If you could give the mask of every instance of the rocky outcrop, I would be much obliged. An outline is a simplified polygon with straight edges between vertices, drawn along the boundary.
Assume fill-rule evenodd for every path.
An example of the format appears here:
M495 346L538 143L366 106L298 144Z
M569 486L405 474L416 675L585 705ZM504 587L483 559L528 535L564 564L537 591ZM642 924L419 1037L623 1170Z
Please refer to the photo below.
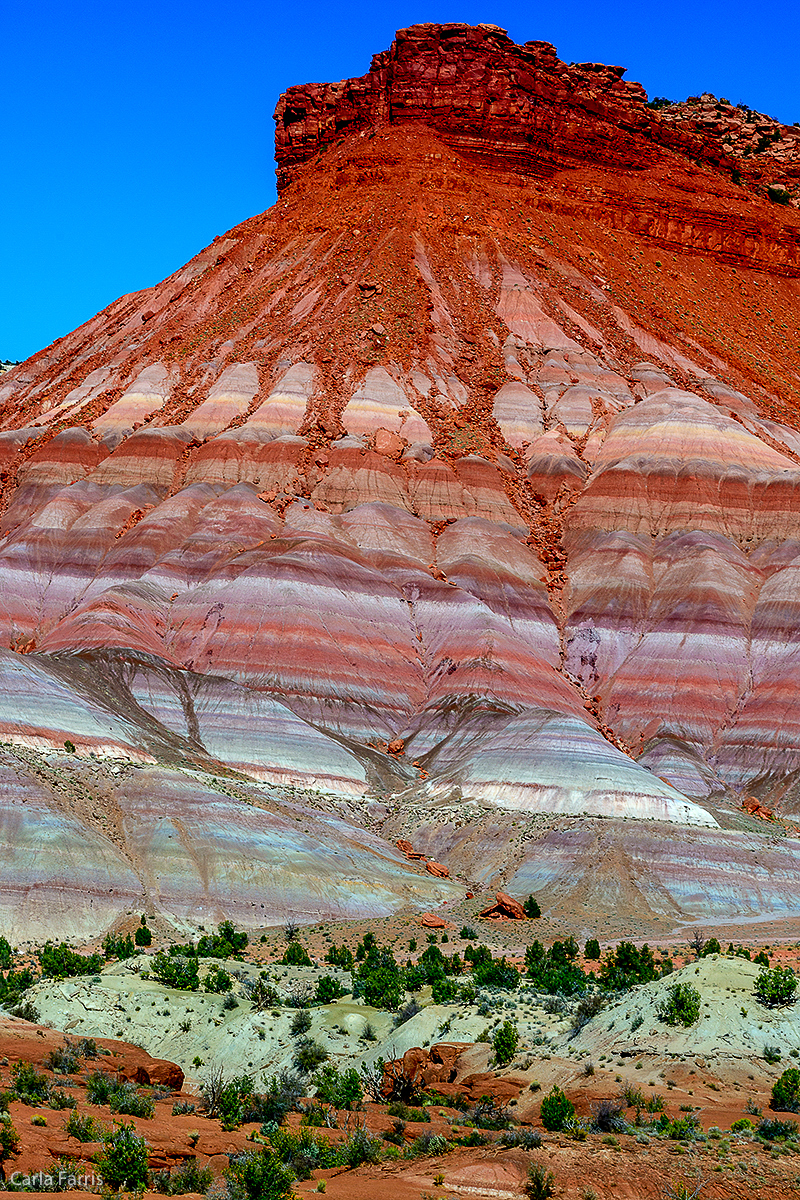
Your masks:
M518 47L499 26L419 25L399 31L391 47L374 57L368 75L334 84L311 84L292 87L280 98L275 113L279 191L289 184L302 164L349 133L369 133L387 124L421 124L434 130L441 140L465 156L493 166L536 176L587 161L626 168L643 166L658 154L657 147L679 148L689 153L703 147L701 140L671 123L663 122L657 112L646 107L646 94L640 84L622 80L626 68L595 63L567 64L558 59L554 46L535 40ZM720 145L710 157L720 164L726 160Z
M480 912L480 918L524 920L528 918L520 903L503 892L498 892L495 899L495 903Z

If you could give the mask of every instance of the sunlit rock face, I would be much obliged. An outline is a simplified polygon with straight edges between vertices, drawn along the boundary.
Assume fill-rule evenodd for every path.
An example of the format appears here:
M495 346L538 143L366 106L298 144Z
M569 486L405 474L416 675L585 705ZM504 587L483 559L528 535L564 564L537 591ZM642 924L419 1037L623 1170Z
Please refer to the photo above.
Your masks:
M158 287L126 297L4 377L0 386L0 741L5 745L0 805L10 873L38 888L19 931L68 911L76 935L102 928L139 893L187 924L229 911L254 926L287 913L357 915L439 903L462 886L419 873L363 823L451 803L533 818L644 820L686 828L727 826L751 793L770 808L795 812L800 745L796 698L800 636L800 378L796 361L800 222L794 208L763 200L748 156L739 187L722 144L660 116L619 68L563 65L544 42L518 47L494 27L426 26L403 32L363 79L290 89L277 108L278 205L227 233ZM264 872L290 863L264 899ZM70 889L52 864L63 846ZM461 844L441 834L436 858ZM501 872L503 844L485 859ZM311 797L327 815L303 816ZM678 912L688 888L674 884Z

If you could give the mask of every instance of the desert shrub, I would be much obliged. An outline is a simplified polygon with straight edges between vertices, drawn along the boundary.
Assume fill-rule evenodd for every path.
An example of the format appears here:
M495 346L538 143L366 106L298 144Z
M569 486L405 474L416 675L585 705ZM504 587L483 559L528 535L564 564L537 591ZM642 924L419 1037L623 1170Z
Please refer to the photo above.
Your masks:
M116 1114L133 1116L146 1119L153 1119L155 1111L153 1100L148 1096L141 1093L132 1082L124 1081L115 1084L109 1095L109 1104L111 1112Z
M246 979L242 985L242 991L244 998L252 1004L256 1011L262 1011L266 1008L273 1007L279 1003L279 995L276 989L271 985L267 979L259 977L255 979Z
M601 957L601 953L599 943L597 939L590 939L585 942L584 954L585 958L590 961L599 961Z
M479 963L473 966L473 980L478 987L496 987L511 990L515 989L519 986L520 974L516 968L506 962L505 956L499 959L491 959L487 962Z
M196 1111L196 1106L194 1103L185 1101L180 1101L173 1104L172 1113L173 1116L180 1115L190 1115Z
M103 957L96 953L90 956L85 956L78 953L65 943L54 943L48 940L38 954L41 972L45 977L59 979L85 974L98 974L103 966Z
M312 1022L312 1018L309 1010L304 1008L297 1010L291 1020L290 1027L292 1035L296 1036L307 1033L311 1028Z
M47 1065L55 1072L65 1074L74 1074L80 1066L80 1056L75 1045L65 1038L64 1044L50 1051L46 1060Z
M17 1016L35 1023L38 1022L38 1013L34 1005L29 1001L23 999L23 994L34 983L34 976L30 968L24 968L18 971L11 971L5 976L0 972L0 1002L6 1008L10 1010Z
M508 1128L511 1123L510 1111L508 1107L498 1103L489 1096L484 1096L467 1110L467 1117L477 1128L492 1130L500 1130Z
M417 1157L428 1156L437 1157L447 1152L448 1146L446 1138L441 1135L430 1132L425 1132L414 1140L407 1149L408 1157Z
M337 1153L337 1161L339 1165L355 1168L365 1163L376 1164L382 1160L383 1152L380 1139L370 1134L366 1128L360 1127L339 1146Z
M530 1162L528 1169L528 1175L523 1187L528 1200L550 1200L554 1193L555 1181L553 1174L547 1170L543 1165L537 1162Z
M671 1026L681 1025L685 1027L691 1026L699 1019L701 999L699 991L688 983L678 983L669 987L666 1000L657 1009L657 1014L660 1020Z
M593 1131L606 1133L613 1132L623 1132L627 1127L627 1123L624 1117L625 1100L621 1098L617 1099L601 1099L590 1104L593 1118L592 1127Z
M92 1116L79 1114L76 1109L72 1109L64 1127L66 1134L81 1143L85 1143L100 1140L102 1133L102 1127Z
M183 955L169 955L159 952L153 958L151 966L151 972L159 982L165 986L180 990L197 991L200 985L198 961L196 957Z
M283 956L280 961L283 965L298 966L311 966L312 962L306 950L299 941L292 941L287 946Z
M197 957L210 957L223 959L240 957L248 944L248 935L243 932L237 932L232 922L224 921L219 924L217 934L204 935L200 938L197 947Z
M0 1177L2 1177L2 1165L11 1155L19 1152L20 1146L20 1141L18 1133L10 1119L0 1120Z
M662 1135L674 1140L692 1140L702 1131L697 1118L693 1112L671 1120L666 1114L662 1114L655 1130Z
M152 934L146 923L146 917L142 915L139 926L136 928L134 940L137 947L149 947L152 943Z
M629 942L621 942L616 949L608 953L599 972L599 978L604 986L612 990L628 990L638 984L647 982L660 978L661 971L647 943L640 948Z
M554 1085L551 1090L542 1100L540 1110L540 1118L544 1126L548 1131L555 1132L563 1129L568 1120L575 1116L575 1107L558 1086Z
M171 1172L166 1170L152 1173L150 1180L150 1190L166 1195L172 1196L193 1193L204 1195L210 1187L213 1180L213 1174L209 1168L199 1168L195 1160L190 1159Z
M11 1067L11 1089L14 1098L30 1106L35 1106L47 1101L49 1082L47 1076L37 1071L33 1064L28 1062L18 1061Z
M533 895L529 895L527 899L523 904L523 909L527 917L534 919L541 917L541 908Z
M401 1101L396 1100L389 1103L387 1107L387 1115L401 1119L405 1122L422 1122L426 1123L430 1121L430 1116L425 1108L417 1107L410 1107Z
M417 1001L413 997L410 1001L399 1009L395 1015L394 1020L395 1029L405 1023L421 1011L421 1007Z
M397 1146L405 1146L405 1138L406 1122L401 1119L395 1119L393 1123L392 1127L389 1131L385 1131L382 1136L385 1141L392 1143Z
M470 926L463 926L460 931L460 937L465 940L476 941L478 937L478 935L474 928Z
M547 949L537 940L527 947L525 957L526 968L529 981L537 990L550 994L573 995L584 990L586 986L587 976L574 962L578 949L572 938L565 942L557 941ZM574 945L576 954L571 953Z
M771 969L764 969L759 973L754 986L754 994L757 1000L766 1007L782 1007L794 1002L798 984L797 979L791 967L778 967Z
M764 1060L771 1065L777 1063L781 1060L782 1054L779 1046L767 1044L764 1047L763 1054Z
M771 1109L777 1111L797 1112L800 1108L800 1068L787 1068L773 1085L770 1104Z
M229 1167L224 1173L230 1200L291 1200L294 1175L291 1168L282 1163L270 1149L257 1152L248 1151L231 1157Z
M131 957L137 952L130 932L126 935L110 933L103 939L102 946L103 954L106 959L116 958L122 961Z
M324 960L332 965L337 966L346 970L350 970L354 967L355 961L352 953L344 944L338 948L334 942L326 953Z
M107 1072L95 1071L86 1077L86 1098L91 1104L104 1105L108 1104L111 1092L116 1081Z
M574 1038L589 1022L605 1008L608 999L602 993L592 990L581 997L573 1014L570 1032Z
M519 1035L518 1031L511 1021L507 1020L496 1030L492 1040L492 1046L497 1064L504 1065L509 1063L515 1055L519 1041Z
M327 975L319 978L316 983L314 1001L320 1004L330 1004L345 994L345 989L336 978Z
M50 1085L48 1089L47 1103L50 1108L56 1111L75 1108L77 1101L75 1097L62 1090L57 1089Z
M538 1130L527 1128L520 1129L509 1129L502 1132L499 1139L500 1144L509 1148L517 1147L527 1150L539 1149L542 1144L542 1137Z
M445 1004L453 1002L457 997L459 989L454 981L442 975L434 978L431 983L432 995L433 1002L437 1004Z
M12 963L12 949L9 942L4 936L0 936L0 968L4 970L10 970Z
M295 1067L304 1073L310 1073L320 1066L328 1059L328 1052L312 1038L303 1038L295 1050L293 1059Z
M203 979L203 987L206 993L211 993L221 994L231 992L233 981L231 975L221 966L217 965L210 970Z
M265 1134L278 1160L289 1167L297 1178L303 1180L308 1179L315 1170L331 1168L339 1163L338 1149L332 1146L328 1138L314 1135L309 1128L303 1128L297 1133L273 1126L265 1126Z
M770 960L766 952L762 950L753 957L753 962L764 967L765 969L769 969L770 965Z
M276 1075L269 1078L265 1083L264 1091L257 1096L261 1115L255 1118L267 1123L280 1124L288 1113L294 1110L300 1097L304 1094L305 1086L300 1076L285 1068Z
M146 1188L148 1180L148 1160L147 1145L144 1138L138 1135L133 1124L119 1123L113 1132L106 1135L103 1152L95 1157L96 1162L105 1185L118 1192L124 1188L130 1191Z
M767 1140L784 1140L795 1137L798 1131L797 1123L793 1121L783 1121L772 1118L765 1118L760 1121L756 1131L759 1136Z
M353 1109L359 1106L363 1098L363 1090L358 1071L354 1068L347 1068L340 1072L333 1064L325 1064L313 1078L317 1099L332 1105L337 1108Z
M98 1055L98 1049L95 1039L91 1037L82 1037L74 1045L76 1053L83 1058L96 1058Z
M355 997L363 997L368 1005L390 1011L397 1009L406 987L405 978L389 947L378 947L374 937L368 933L357 948L356 956L360 963L353 980L353 991Z

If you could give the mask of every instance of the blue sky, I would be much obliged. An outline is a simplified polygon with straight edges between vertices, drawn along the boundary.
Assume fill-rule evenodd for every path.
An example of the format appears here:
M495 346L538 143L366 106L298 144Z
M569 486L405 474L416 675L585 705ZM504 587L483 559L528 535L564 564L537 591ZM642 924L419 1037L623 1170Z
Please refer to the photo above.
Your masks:
M364 74L372 54L388 46L397 28L424 21L496 22L516 40L549 39L567 62L592 60L620 64L651 93L677 99L706 90L791 122L800 120L800 3L780 0L768 6L732 0L728 3L582 0L517 3L316 3L277 5L255 0L138 0L137 4L93 0L47 3L27 0L6 9L0 82L0 151L2 155L0 289L0 358L24 358L81 323L121 294L149 286L175 270L216 235L274 203L272 111L279 93L291 84Z

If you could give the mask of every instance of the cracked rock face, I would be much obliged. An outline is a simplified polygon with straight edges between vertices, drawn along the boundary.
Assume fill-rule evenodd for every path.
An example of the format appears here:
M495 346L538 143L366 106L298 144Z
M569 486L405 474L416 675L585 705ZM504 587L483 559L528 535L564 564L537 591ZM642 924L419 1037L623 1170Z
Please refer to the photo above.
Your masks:
M75 931L101 927L140 890L186 922L233 909L243 923L263 924L264 881L285 839L292 896L314 877L306 918L439 903L456 889L386 848L375 812L419 814L472 802L475 832L486 813L658 821L713 831L715 855L745 856L716 829L736 826L748 796L791 825L800 759L796 692L800 581L800 376L797 361L800 225L795 209L763 201L750 159L740 186L714 137L660 116L617 67L564 66L544 42L518 47L493 27L422 26L403 32L362 79L290 89L277 105L278 205L234 229L157 287L120 299L84 326L3 375L0 391L0 739L8 746L0 796L9 862L34 885L27 928L47 919L42 877L53 869L30 851L38 828L71 855L85 833L89 864L76 866ZM325 825L302 843L274 827L314 802L325 808ZM665 905L689 911L678 853L663 849ZM149 773L149 800L133 785L106 787L91 759ZM451 873L461 836L437 833L430 851ZM209 803L195 806L179 774L212 781ZM62 748L67 740L90 772L77 789ZM527 878L524 857L505 862L495 845L485 860ZM268 897L271 917L284 915L279 887ZM219 799L221 779L245 789Z

